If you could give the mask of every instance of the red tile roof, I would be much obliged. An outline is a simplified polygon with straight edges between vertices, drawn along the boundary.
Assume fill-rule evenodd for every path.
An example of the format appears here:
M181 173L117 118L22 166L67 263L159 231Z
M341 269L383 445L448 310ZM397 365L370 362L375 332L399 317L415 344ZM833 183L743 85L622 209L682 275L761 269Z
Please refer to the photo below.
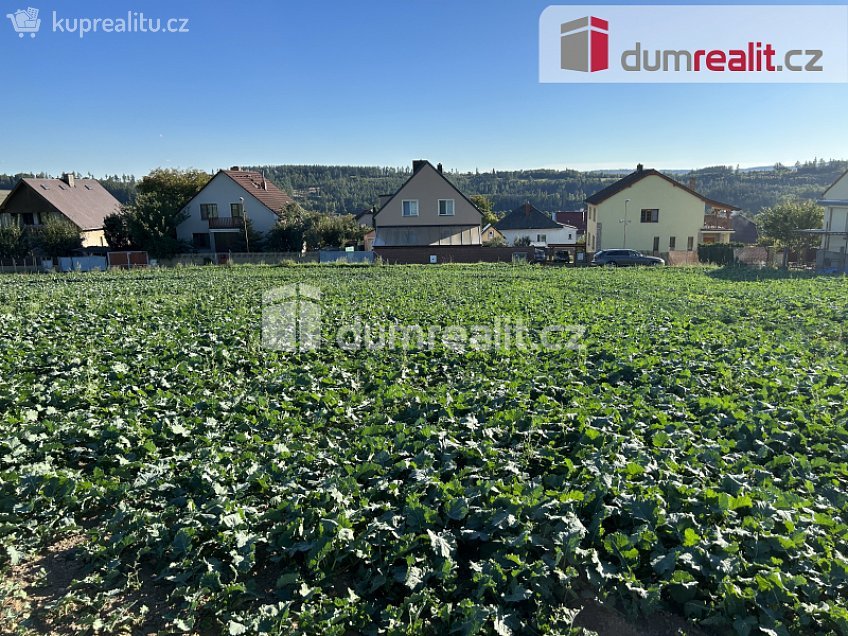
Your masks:
M271 182L265 179L262 173L238 170L223 170L223 172L232 179L246 191L257 199L270 210L275 213L280 211L287 205L295 202L290 196L281 190Z
M586 211L559 211L554 213L554 220L561 224L573 226L579 230L577 231L586 231Z

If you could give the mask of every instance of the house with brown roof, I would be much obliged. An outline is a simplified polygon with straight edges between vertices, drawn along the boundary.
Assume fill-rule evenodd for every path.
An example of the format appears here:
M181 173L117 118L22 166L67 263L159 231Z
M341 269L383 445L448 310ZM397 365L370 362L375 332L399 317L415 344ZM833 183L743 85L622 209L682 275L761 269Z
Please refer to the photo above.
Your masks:
M6 224L13 223L36 231L51 218L60 218L70 222L80 230L84 247L107 246L103 230L104 218L121 210L121 204L95 179L78 179L72 174L66 174L60 179L22 178L0 205L0 223Z
M577 228L573 226L563 225L553 220L552 216L543 213L527 202L500 219L494 226L505 238L509 246L515 246L517 241L529 241L530 245L537 247L552 247L572 245L576 244Z
M603 249L626 248L651 253L666 253L672 251L694 251L698 244L729 243L733 234L732 213L739 207L710 199L654 169L645 169L640 163L635 171L586 199L587 211L586 250L594 253Z
M441 164L434 166L427 160L415 160L412 175L395 194L382 197L380 208L373 214L372 221L375 232L374 247L457 246L481 246L481 225L482 215L475 205L444 176Z
M177 227L177 238L191 244L198 252L228 252L234 244L240 243L248 220L256 232L267 233L278 223L280 211L294 200L258 172L247 171L234 167L228 170L221 170L182 208L189 217Z

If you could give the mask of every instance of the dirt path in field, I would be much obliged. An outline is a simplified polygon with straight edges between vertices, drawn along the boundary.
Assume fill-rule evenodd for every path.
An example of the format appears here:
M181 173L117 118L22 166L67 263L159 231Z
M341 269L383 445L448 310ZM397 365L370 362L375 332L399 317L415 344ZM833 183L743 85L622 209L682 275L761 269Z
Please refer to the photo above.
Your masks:
M74 620L74 601L67 598L74 583L83 580L87 573L83 547L87 539L84 535L74 535L56 542L39 558L14 566L0 587L0 636L22 633L31 634L66 636L90 632L90 627L76 624ZM635 622L615 611L592 601L585 601L573 625L602 636L707 636L703 631L693 626L682 618L662 612ZM103 620L108 619L110 612L121 606L148 607L147 614L136 618L132 627L121 632L135 636L153 636L168 631L162 617L167 611L167 595L163 588L155 583L150 573L141 573L138 589L123 592L99 610Z
M707 636L707 634L680 617L662 612L657 613L646 619L631 621L617 612L591 601L584 604L582 609L575 619L574 625L596 633L601 636Z
M78 600L71 598L74 584L83 580L88 572L82 547L88 539L83 535L75 535L61 539L52 545L38 558L13 566L0 587L0 636L22 633L65 636L91 632L91 626L76 624L74 608ZM120 607L148 608L147 614L137 616L131 629L120 632L140 636L152 636L164 631L165 625L161 618L167 609L165 591L152 582L152 577L141 577L140 588L122 592L103 605L99 613L104 622L110 620L110 614Z

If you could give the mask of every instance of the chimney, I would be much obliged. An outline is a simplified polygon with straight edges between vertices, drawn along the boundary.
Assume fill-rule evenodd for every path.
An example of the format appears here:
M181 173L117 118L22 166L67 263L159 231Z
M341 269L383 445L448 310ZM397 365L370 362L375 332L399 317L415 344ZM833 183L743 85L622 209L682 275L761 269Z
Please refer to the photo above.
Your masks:
M689 189L694 191L696 189L697 181L695 177L690 177L688 181L688 185Z
M73 172L63 173L62 179L69 187L74 188L75 186L75 176Z
M239 166L235 165L237 166L233 166L229 169L232 171L239 171L241 170L240 166Z
M443 165L440 163L437 164L437 169L440 174L444 173L443 172Z
M412 166L413 173L416 173L427 164L427 160L414 160Z
M643 164L639 163L638 165L637 163L637 169L636 171L640 173L643 172L644 168Z

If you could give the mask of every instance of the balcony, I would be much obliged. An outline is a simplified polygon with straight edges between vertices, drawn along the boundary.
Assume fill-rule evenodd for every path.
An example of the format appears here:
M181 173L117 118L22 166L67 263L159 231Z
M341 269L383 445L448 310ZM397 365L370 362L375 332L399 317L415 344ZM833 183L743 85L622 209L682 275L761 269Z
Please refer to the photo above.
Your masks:
M703 228L705 229L724 230L729 231L733 229L732 221L729 217L720 215L710 214L705 214Z
M223 218L212 218L208 219L209 229L212 230L239 230L244 228L244 220L241 218L221 217Z

